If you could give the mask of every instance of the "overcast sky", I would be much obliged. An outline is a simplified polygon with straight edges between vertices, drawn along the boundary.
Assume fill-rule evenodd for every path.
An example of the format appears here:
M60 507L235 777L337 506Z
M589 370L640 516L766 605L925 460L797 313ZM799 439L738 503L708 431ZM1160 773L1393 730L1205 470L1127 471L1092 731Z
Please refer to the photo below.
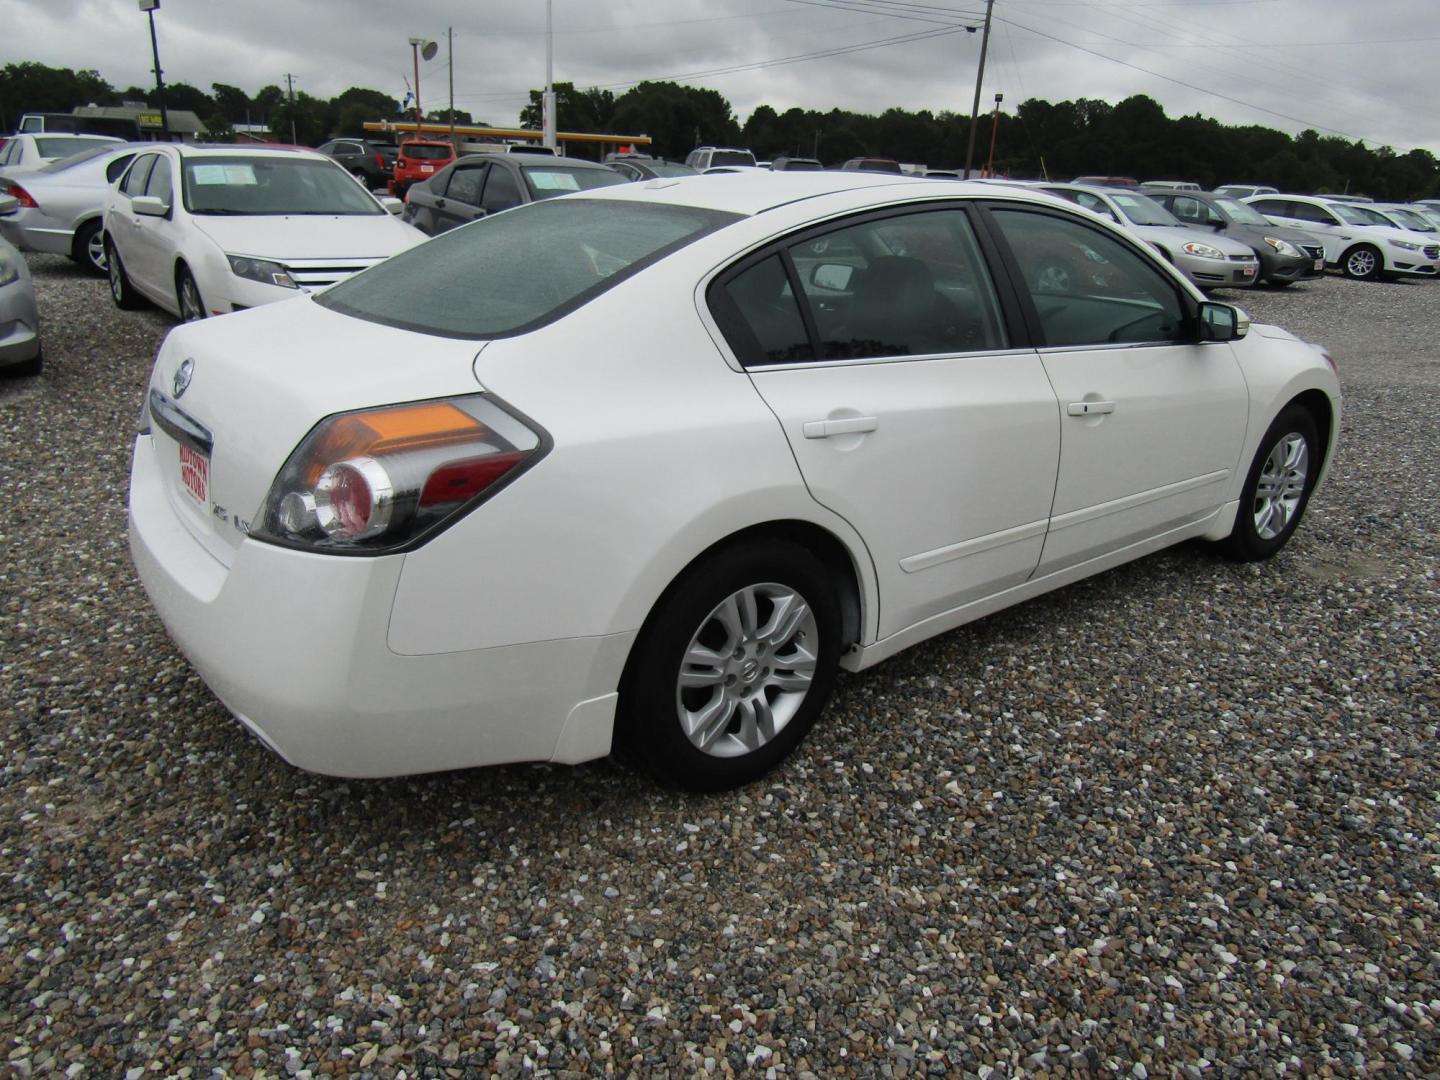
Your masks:
M1171 116L1200 112L1233 123L1257 123L1296 132L1307 127L1405 149L1422 146L1440 155L1440 110L1435 107L1436 56L1440 56L1440 0L997 0L981 109L1002 91L1007 109L1029 97L1119 99L1140 92L1158 99ZM758 105L881 112L888 107L969 112L982 36L955 27L980 22L981 0L553 0L555 80L622 90L643 79L668 78L720 91L742 121ZM513 124L529 90L544 85L546 4L538 0L164 0L156 18L165 77L206 89L217 80L253 92L292 73L298 89L326 98L356 84L403 97L411 67L410 36L439 39L439 56L421 69L422 105L441 108L448 97L445 34L453 26L455 105L493 124ZM27 60L98 71L116 87L151 84L148 25L135 0L0 0L0 62Z

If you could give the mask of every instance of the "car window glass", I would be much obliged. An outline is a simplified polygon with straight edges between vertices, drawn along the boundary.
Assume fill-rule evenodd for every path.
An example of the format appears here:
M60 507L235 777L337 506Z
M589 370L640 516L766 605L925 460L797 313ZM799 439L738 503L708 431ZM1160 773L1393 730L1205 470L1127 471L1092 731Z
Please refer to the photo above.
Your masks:
M125 169L134 158L134 154L128 154L116 158L106 166L105 175L107 183L112 183L123 173Z
M1188 340L1186 311L1176 286L1163 272L1120 241L1084 223L1037 212L997 209L993 214L1013 252L1043 328L1046 345L1054 347Z
M481 194L484 184L485 173L489 165L457 167L450 173L448 185L443 192L445 198L456 200L471 206L479 207L481 203Z
M960 209L945 209L873 219L792 245L789 250L819 333L822 359L877 358L910 355L944 354L1004 347L1007 342L993 286L986 271L967 215Z
M748 366L809 360L814 358L813 350L781 256L777 253L766 258L725 282L716 303L727 338L741 361Z
M18 146L18 142L12 142L0 151L0 165L9 164Z
M485 193L480 202L480 207L490 214L496 214L503 210L508 210L513 206L518 206L525 201L520 192L520 186L516 181L510 170L500 165L491 165L490 174L485 181Z
M156 160L146 185L145 194L158 198L167 205L171 205L173 194L171 165L169 159L160 154Z
M134 164L126 176L122 186L122 191L129 196L137 196L143 194L153 164L159 155L155 154L146 154L137 158Z
M1329 225L1337 224L1335 217L1326 208L1306 203L1288 202L1288 213L1282 211L1285 215L1302 220Z

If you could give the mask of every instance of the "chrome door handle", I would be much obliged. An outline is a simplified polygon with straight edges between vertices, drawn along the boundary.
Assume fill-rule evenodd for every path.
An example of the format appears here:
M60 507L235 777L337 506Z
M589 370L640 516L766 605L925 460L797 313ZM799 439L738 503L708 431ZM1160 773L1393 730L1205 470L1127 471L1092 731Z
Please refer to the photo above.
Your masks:
M1115 403L1111 401L1082 401L1069 403L1067 408L1068 416L1084 416L1113 413L1115 409Z
M804 437L808 439L820 439L838 435L871 432L878 428L878 418L871 416L862 416L827 420L806 422L803 426Z

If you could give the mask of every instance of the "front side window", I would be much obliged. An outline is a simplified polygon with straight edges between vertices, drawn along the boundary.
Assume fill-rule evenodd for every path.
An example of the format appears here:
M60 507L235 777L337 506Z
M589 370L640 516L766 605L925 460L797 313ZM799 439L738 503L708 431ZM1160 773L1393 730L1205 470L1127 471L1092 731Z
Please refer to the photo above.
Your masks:
M152 167L160 154L147 154L138 157L124 179L121 189L124 194L133 197L143 195Z
M700 237L737 219L737 215L698 208L626 201L576 199L533 203L443 234L324 291L314 302L348 316L438 336L481 339L520 334L555 320Z
M1284 208L1277 212L1285 216L1290 216L1304 221L1333 226L1339 224L1335 215L1327 208L1312 204L1292 201L1288 203L1281 203L1282 207L1288 206L1288 213Z
M222 215L376 215L386 213L349 175L331 161L299 157L208 155L184 158L182 167L184 203L190 213Z
M1190 339L1186 310L1176 285L1159 269L1119 240L1085 223L1035 211L996 208L992 213L1013 253L1038 316L1047 346L1054 347L1182 341Z
M145 193L150 196L158 198L167 206L171 205L173 197L172 176L172 169L169 159L158 155L146 185Z
M493 165L490 169L482 200L479 205L488 213L496 213L518 206L524 201L517 182L510 170L500 165Z
M474 207L480 207L481 193L484 185L485 173L488 165L455 167L449 177L448 187L444 188L444 196Z

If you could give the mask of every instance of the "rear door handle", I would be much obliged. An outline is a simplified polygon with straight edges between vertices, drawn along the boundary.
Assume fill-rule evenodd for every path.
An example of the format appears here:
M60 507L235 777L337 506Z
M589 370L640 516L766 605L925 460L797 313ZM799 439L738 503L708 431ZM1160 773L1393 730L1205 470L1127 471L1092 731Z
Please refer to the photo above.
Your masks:
M1068 416L1084 416L1114 413L1115 403L1111 401L1081 401L1069 403L1067 408Z
M820 439L838 435L871 432L878 428L878 418L871 416L862 416L827 420L806 422L803 426L804 437L808 439Z

